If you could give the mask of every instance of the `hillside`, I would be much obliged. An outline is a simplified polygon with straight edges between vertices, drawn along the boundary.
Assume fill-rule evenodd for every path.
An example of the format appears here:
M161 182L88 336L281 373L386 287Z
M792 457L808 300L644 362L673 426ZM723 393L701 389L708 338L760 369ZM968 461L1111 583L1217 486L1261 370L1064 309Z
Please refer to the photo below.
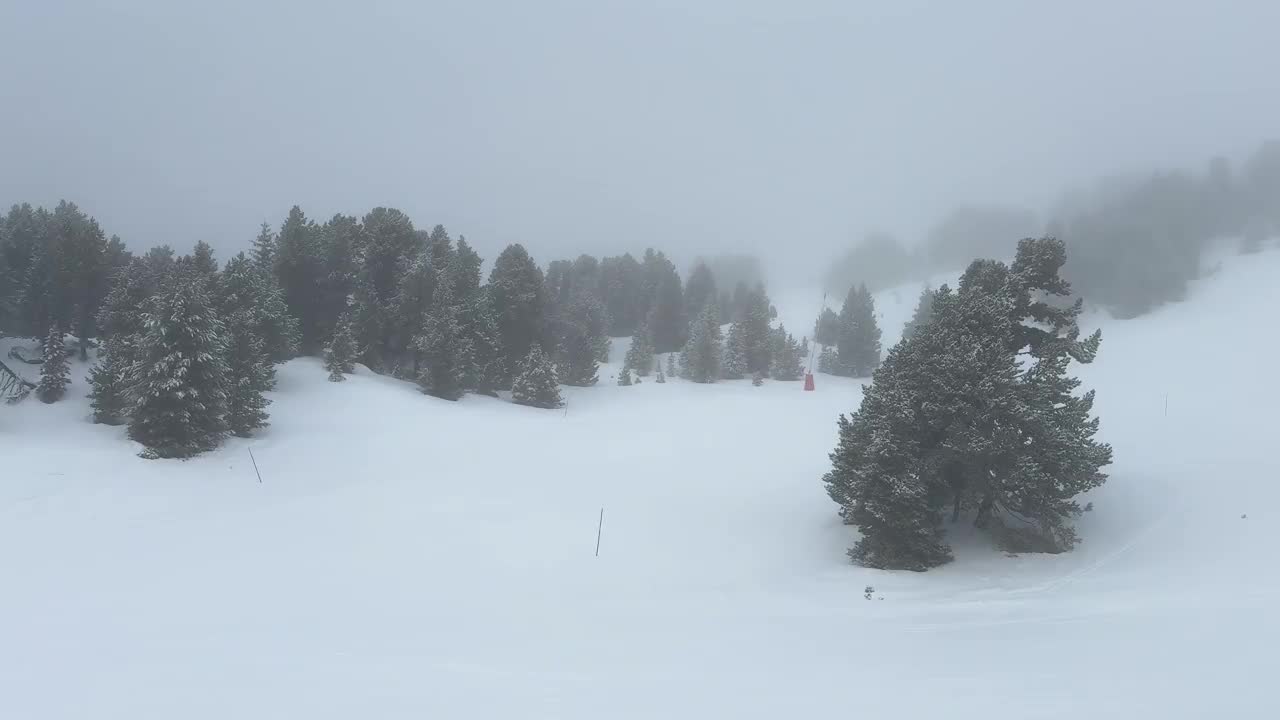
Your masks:
M0 716L18 718L773 718L788 717L1113 718L1272 717L1280 708L1270 689L1270 655L1279 639L1275 526L1280 462L1272 447L1280 388L1274 380L1280 251L1232 259L1192 288L1192 299L1131 321L1087 317L1105 336L1097 364L1082 370L1116 457L1110 482L1089 497L1095 508L1078 523L1083 543L1069 555L1008 557L975 538L957 545L957 562L920 575L852 567L844 554L856 534L841 524L821 485L839 413L857 409L860 382L819 375L813 394L791 382L615 386L609 365L594 388L566 388L567 409L545 412L475 395L453 404L424 396L412 385L362 371L342 384L328 383L317 359L298 359L281 368L269 430L188 462L142 460L123 429L90 424L81 364L67 402L0 407L0 569ZM888 346L912 311L918 286L877 294ZM798 293L774 298L789 330L809 335L819 297ZM603 537L595 558L597 523L603 506Z

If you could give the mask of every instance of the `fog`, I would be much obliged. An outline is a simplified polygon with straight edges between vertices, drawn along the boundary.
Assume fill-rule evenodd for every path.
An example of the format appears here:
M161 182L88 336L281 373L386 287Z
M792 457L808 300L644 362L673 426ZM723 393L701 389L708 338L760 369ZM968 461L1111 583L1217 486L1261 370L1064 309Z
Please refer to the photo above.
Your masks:
M181 4L160 0L114 3L7 0L0 11L0 64L8 70L0 89L0 203L74 201L136 250L167 242L182 252L204 239L224 257L248 245L263 220L277 226L294 203L321 221L336 212L360 214L377 205L399 207L422 228L441 223L465 236L489 259L505 244L521 241L542 264L559 257L658 247L685 264L698 255L756 254L774 283L820 279L831 261L871 230L889 231L909 245L920 242L958 207L1005 207L1047 216L1066 190L1111 174L1201 165L1215 154L1241 159L1280 129L1280 77L1274 62L1280 2L1085 1L1057 4L1006 2L602 2L237 2Z

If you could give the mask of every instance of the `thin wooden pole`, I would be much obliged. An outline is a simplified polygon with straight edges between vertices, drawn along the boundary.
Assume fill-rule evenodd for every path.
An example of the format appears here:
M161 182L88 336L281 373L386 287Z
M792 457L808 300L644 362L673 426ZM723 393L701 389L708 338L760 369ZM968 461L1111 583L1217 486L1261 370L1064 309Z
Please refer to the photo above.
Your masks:
M599 553L601 539L603 516L604 508L602 507L600 511L598 526L597 539L597 543L595 552L595 556L598 557Z
M262 484L262 478L259 470L251 448L248 448L248 451L255 470L259 483Z

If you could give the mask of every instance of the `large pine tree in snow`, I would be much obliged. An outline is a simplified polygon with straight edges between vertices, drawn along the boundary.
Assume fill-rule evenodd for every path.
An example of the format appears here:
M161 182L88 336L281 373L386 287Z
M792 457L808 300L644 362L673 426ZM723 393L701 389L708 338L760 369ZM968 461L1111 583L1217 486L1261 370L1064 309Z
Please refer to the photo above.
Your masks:
M486 289L482 289L462 307L461 324L465 335L468 355L464 383L467 390L481 394L495 396L510 375L506 365L506 355L501 344L500 333L491 295Z
M558 385L558 381L553 364L538 345L534 345L529 354L520 365L518 373L512 387L512 398L515 403L540 408L557 408L563 405Z
M721 366L723 354L722 336L717 303L707 303L691 326L689 339L681 356L681 376L694 382L703 383L714 383L721 375Z
M638 377L646 377L651 373L655 359L655 350L650 337L650 333L647 324L643 324L638 328L624 359L624 365L634 371Z
M880 341L881 333L875 319L874 300L864 284L850 290L840 314L841 332L838 344L840 364L854 377L869 377L880 363L881 351Z
M803 373L804 352L801 346L792 335L786 332L785 327L781 326L774 331L771 373L771 377L778 380L791 381L800 380Z
M290 315L283 293L273 275L262 270L242 252L230 259L214 284L217 311L220 317L227 318L235 317L248 324L252 333L262 341L264 351L271 362L281 363L291 358L297 353L301 339L298 321Z
M52 403L62 399L70 382L69 374L68 353L65 347L65 337L63 331L55 326L50 326L43 342L44 359L41 368L41 377L37 390L37 395L44 403Z
M98 353L98 361L90 371L89 382L91 387L90 398L95 423L116 425L122 422L131 404L131 389L135 371L132 365L131 354L124 344L126 339L118 337L110 337L100 347Z
M1093 395L1074 396L1079 381L1067 375L1070 361L1092 362L1100 343L1098 333L1081 341L1077 321L1082 302L1066 305L1053 299L1071 292L1058 273L1066 258L1062 242L1047 239L1022 241L1012 267L996 261L975 261L962 278L958 293L945 287L934 294L933 319L893 350L866 393L860 413L840 423L841 441L826 479L829 495L842 506L842 515L861 528L863 539L852 553L855 560L876 567L924 568L946 560L947 552L938 532L945 509L954 522L966 513L1010 550L1059 552L1071 548L1077 540L1070 520L1081 512L1074 497L1106 481L1101 468L1110 462L1111 448L1094 440L1099 421L1090 417Z
M143 316L144 328L139 347L140 375L129 430L130 437L147 448L146 457L183 458L214 448L227 431L228 374L224 328L202 283L181 277L173 285L153 298Z
M542 341L545 301L542 272L522 245L516 244L505 248L495 261L488 285L492 298L502 345L506 354L508 368L513 369L526 359L532 347Z
M353 332L350 312L340 316L333 335L325 351L325 367L329 372L329 381L340 382L345 380L345 375L354 372L354 364L357 353Z
M750 291L745 298L745 304L741 319L734 323L736 334L731 330L731 337L736 337L739 350L745 363L744 374L767 374L770 370L772 343L772 331L770 327L770 303L763 286L758 286L755 290Z
M744 348L742 324L734 323L730 328L724 347L723 358L721 365L721 378L726 379L742 379L747 373L747 363Z
M424 393L447 400L458 400L464 393L470 352L467 347L467 341L459 318L460 312L454 298L452 280L447 274L440 274L418 344L422 359L418 381Z
M559 341L559 377L566 385L581 386L594 385L598 380L598 337L592 333L602 333L604 328L602 308L598 301L583 294L569 302L555 324L558 329Z
M228 402L227 424L231 433L240 437L249 437L253 430L267 426L268 417L267 406L272 402L262 394L275 386L275 370L263 339L255 333L252 315L245 314L240 316L231 316L226 322Z

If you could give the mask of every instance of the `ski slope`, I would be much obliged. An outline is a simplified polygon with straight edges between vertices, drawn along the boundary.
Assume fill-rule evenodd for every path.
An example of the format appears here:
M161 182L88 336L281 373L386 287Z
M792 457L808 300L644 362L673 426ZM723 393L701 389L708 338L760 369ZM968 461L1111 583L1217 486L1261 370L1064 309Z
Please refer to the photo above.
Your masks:
M836 415L858 407L860 382L819 375L817 392L803 393L799 382L613 385L618 365L603 366L598 387L565 389L567 409L545 412L479 396L451 404L424 396L409 384L363 372L332 385L316 359L298 359L281 368L269 430L188 462L142 460L123 429L90 424L82 364L66 402L0 408L0 718L32 718L701 718L902 717L992 718L1274 718L1280 702L1272 690L1280 581L1276 524L1278 483L1275 307L1280 307L1280 252L1233 258L1193 288L1191 300L1135 320L1086 319L1105 333L1099 361L1082 372L1117 458L1109 484L1089 496L1095 508L1078 523L1084 543L1069 555L1009 557L958 528L956 563L923 574L874 571L849 565L844 553L856 534L841 524L819 481L834 443ZM888 344L914 309L918 286L877 295ZM776 297L782 318L796 335L809 333L819 296L799 292ZM599 557L594 556L601 507L604 511Z

